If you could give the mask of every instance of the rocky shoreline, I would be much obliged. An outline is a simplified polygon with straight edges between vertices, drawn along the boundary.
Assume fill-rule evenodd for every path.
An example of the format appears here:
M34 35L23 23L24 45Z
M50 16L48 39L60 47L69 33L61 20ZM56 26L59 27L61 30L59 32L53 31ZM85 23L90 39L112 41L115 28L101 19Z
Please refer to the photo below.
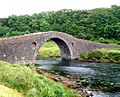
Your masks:
M115 61L106 59L98 59L90 57L85 57L87 58L83 58L77 59L84 62L91 62L104 63L111 63L120 64L120 62L119 61Z
M120 61L116 61L108 59L99 59L92 57L82 57L84 58L79 58L75 60L79 60L83 62L90 62L103 63L111 63L120 64ZM61 58L61 56L49 56L49 58ZM37 58L40 59L42 58ZM42 59L44 59L43 57ZM46 58L45 57L45 59L46 59Z
M37 73L40 74L41 74L52 80L56 82L58 82L62 83L63 86L66 87L73 89L76 93L83 95L83 97L90 97L95 95L96 93L96 91L95 93L93 89L93 91L88 89L87 88L86 90L84 85L86 80L81 78L81 79L77 77L79 76L71 75L61 76L61 75L48 72L43 71L39 69L36 69Z

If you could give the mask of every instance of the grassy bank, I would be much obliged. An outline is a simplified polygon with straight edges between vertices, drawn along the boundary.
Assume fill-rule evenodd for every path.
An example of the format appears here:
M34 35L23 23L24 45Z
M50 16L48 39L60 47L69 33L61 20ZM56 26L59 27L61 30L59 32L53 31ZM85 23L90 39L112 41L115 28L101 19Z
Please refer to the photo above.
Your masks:
M99 50L99 49L92 52L90 52L83 54L80 56L81 60L91 61L102 62L109 62L120 63L120 49L101 49Z
M12 89L0 84L0 97L25 97L16 91L17 90Z
M120 49L99 49L101 50L96 50L92 52L90 52L83 54L80 56L80 60L86 61L90 61L105 62L111 62L120 63ZM54 42L50 41L45 43L44 43L40 50L39 54L38 55L38 59L41 58L57 57L61 56L60 55L60 51L58 47Z
M56 57L60 57L61 56L59 47L58 47L56 43L52 41L48 41L50 42L45 42L40 49L37 57L39 60L39 58L43 58Z
M26 97L80 97L80 94L79 96L76 94L71 90L67 88L65 88L59 83L57 83L47 78L42 75L37 74L35 70L28 68L30 67L14 64L12 64L5 62L0 61L0 84L5 86L14 90L15 90L20 93ZM7 91L3 91L3 94L6 94ZM4 97L8 97L6 96L1 96ZM19 97L20 96L17 96L15 97ZM22 96L21 95L20 97L24 97ZM13 95L12 97L14 97Z

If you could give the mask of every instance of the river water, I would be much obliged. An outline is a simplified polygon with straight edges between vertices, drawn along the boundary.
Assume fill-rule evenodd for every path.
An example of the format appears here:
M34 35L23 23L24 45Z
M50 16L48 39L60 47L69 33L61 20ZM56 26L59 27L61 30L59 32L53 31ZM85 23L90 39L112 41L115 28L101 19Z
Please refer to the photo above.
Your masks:
M81 79L83 79L86 81L83 84L82 88L84 89L88 89L94 91L100 90L98 91L100 92L96 92L95 96L92 97L120 97L120 64L106 63L94 63L82 62L78 60L68 61L57 58L55 59L51 58L49 59L45 59L37 60L36 63L38 68L47 71L52 71L57 72L63 76L68 75L76 76Z

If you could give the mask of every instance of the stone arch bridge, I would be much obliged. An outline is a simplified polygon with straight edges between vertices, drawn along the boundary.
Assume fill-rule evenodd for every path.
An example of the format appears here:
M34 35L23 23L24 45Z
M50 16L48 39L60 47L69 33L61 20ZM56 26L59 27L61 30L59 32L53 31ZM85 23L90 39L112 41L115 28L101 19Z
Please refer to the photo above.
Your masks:
M37 54L40 48L44 42L50 39L54 41L58 46L60 49L62 58L64 59L68 59L69 60L79 58L79 55L86 52L92 51L98 48L100 49L103 48L119 48L118 46L114 46L106 44L98 43L81 39L74 38L73 36L60 32L37 32L39 33L25 34L27 35L18 36L7 38L0 39L0 60L1 60L13 63L31 64L35 62Z

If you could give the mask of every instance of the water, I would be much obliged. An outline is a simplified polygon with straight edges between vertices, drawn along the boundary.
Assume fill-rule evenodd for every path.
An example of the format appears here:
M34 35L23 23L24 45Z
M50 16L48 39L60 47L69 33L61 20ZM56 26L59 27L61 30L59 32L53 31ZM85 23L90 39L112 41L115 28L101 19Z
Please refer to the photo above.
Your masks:
M98 89L103 91L101 92L96 94L94 97L120 97L120 64L106 63L94 63L82 62L77 60L69 61L58 59L46 59L44 60L37 60L36 64L41 64L37 66L39 67L37 68L41 68L40 69L49 71L51 70L57 72L58 72L65 75L68 74L76 75L85 79L86 81L85 86L83 87L96 90Z

